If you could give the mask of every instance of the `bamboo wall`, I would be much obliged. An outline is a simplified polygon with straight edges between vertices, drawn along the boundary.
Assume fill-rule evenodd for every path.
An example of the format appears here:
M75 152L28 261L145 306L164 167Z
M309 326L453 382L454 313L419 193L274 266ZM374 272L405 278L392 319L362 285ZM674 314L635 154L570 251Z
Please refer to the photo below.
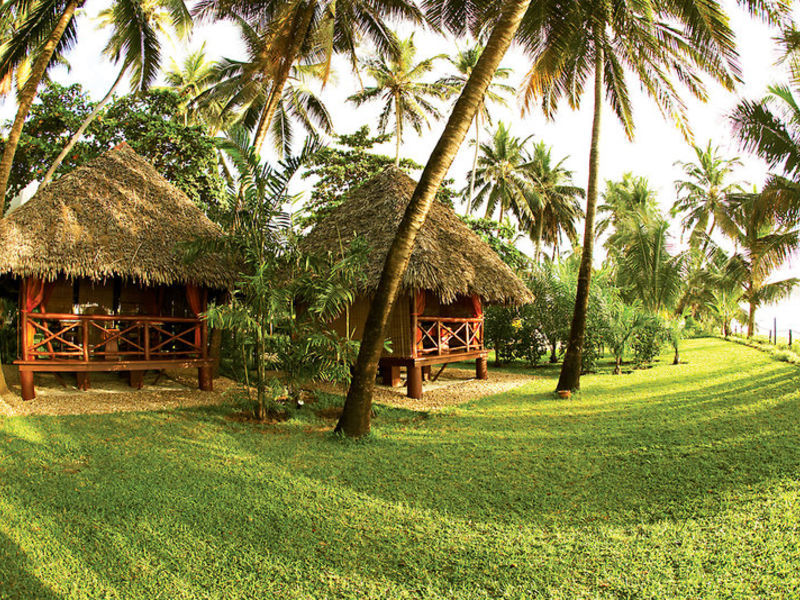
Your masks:
M407 357L411 356L411 323L410 304L411 300L409 294L401 294L396 302L387 327L387 338L391 340L393 353L384 352L385 356ZM361 339L369 307L369 297L358 297L351 307L349 317L349 324L351 336L355 339ZM333 322L334 329L340 336L345 336L347 332L347 319L346 315L342 315Z

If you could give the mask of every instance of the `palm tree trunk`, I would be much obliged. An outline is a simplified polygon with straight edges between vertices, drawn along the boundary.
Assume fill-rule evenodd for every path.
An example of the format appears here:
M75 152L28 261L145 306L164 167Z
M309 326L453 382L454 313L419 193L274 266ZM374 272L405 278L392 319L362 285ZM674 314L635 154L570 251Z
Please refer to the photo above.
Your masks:
M352 380L341 417L335 430L351 437L360 437L369 433L371 405L379 358L383 349L387 322L397 296L419 230L424 223L438 190L467 134L479 106L531 0L506 0L485 48L454 107L446 126L424 169L419 182L412 196L386 258L379 284L375 292L366 321Z
M277 73L273 79L267 103L262 113L254 138L253 144L255 151L259 155L263 145L273 117L294 64L299 56L303 43L307 38L312 17L314 13L315 3L308 2L299 16L300 20L292 34L292 43L283 58Z
M535 248L535 260L536 264L540 264L542 239L543 235L543 209L539 209L537 216Z
M474 196L474 192L476 177L476 171L479 155L479 144L480 122L480 113L479 111L475 118L475 151L473 157L472 169L470 175L470 183L467 210L467 215L471 216L473 207L472 205Z
M575 306L566 350L558 383L557 390L576 390L580 388L580 377L582 365L582 353L585 337L586 316L588 308L589 292L592 268L594 236L594 222L598 192L599 146L603 93L603 50L601 44L596 44L594 99L594 111L590 150L584 242L579 270Z
M490 198L487 197L487 206L484 218L488 220L489 219L491 218L493 212Z
M4 214L6 193L14 158L25 120L30 110L40 83L46 71L57 45L61 39L76 10L83 0L70 0L65 7L63 12L39 54L34 62L31 72L23 88L18 100L18 108L15 119L7 139L0 163L0 217Z
M87 128L96 117L111 98L115 91L122 81L127 70L127 64L124 64L116 79L107 93L84 120L78 129L73 135L46 173L41 183L42 186L48 183L52 178L55 172L74 146L80 139Z
M402 136L402 119L399 95L395 93L394 103L395 101L395 113L396 129L395 133L396 139L396 147L395 166L399 168L400 158L400 151Z
M755 325L756 303L752 299L749 303L748 326L748 330L747 337L752 338L755 333Z

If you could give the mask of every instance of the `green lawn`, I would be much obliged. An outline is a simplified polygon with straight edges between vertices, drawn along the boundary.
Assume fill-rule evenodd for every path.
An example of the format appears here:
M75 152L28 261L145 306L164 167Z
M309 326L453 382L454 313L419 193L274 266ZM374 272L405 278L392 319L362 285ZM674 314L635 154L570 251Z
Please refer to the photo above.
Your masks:
M0 598L486 598L800 598L800 370L752 349L711 339L688 341L681 356L689 363L672 367L666 357L655 368L618 376L603 374L583 378L584 393L568 402L553 397L555 371L543 368L541 380L514 392L481 400L438 415L379 409L374 437L365 443L342 442L327 434L332 422L319 420L307 409L287 423L260 427L226 420L224 408L97 416L0 419Z

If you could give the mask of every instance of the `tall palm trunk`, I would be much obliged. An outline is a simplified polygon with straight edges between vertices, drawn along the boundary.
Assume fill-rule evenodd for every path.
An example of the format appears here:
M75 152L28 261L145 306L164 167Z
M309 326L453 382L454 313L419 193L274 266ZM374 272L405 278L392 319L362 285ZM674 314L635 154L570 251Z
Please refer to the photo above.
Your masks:
M402 139L402 119L399 99L397 94L395 94L395 111L396 129L395 133L396 141L396 145L395 166L399 168L400 158L400 151Z
M129 65L124 64L119 73L116 79L106 94L85 119L78 129L73 135L46 173L40 185L44 185L51 180L55 172L75 145L80 139L87 128L112 97L114 93L122 81Z
M292 67L299 57L303 44L307 37L315 9L315 2L308 2L302 10L298 23L291 33L292 42L282 59L277 73L273 79L266 105L263 110L255 134L253 144L255 151L259 154L266 138L268 130L278 106Z
M748 330L747 337L752 338L755 333L755 324L756 304L753 300L749 301L748 326Z
M14 158L25 120L35 98L38 87L46 71L55 50L72 18L77 8L83 4L83 0L69 0L54 28L36 59L18 100L18 109L0 161L0 216L4 215L6 192Z
M487 219L487 220L491 218L493 211L494 213L493 208L494 208L491 203L491 199L487 197L487 207L484 218Z
M468 196L467 214L471 216L473 205L474 191L476 179L476 172L479 155L479 139L481 114L479 110L474 120L475 126L475 149L473 157L472 169L470 175L469 198Z
M425 221L435 196L463 141L492 79L514 36L531 0L507 0L504 4L501 14L478 61L454 107L446 126L430 157L409 203L386 258L381 277L368 313L352 380L342 414L335 430L351 437L361 437L369 432L371 404L378 364L384 344L386 325L398 293L419 230Z
M536 264L540 264L541 260L541 249L543 234L543 215L544 211L543 208L538 211L537 215L535 249L535 260Z
M582 354L585 337L586 316L588 308L589 292L592 268L594 236L594 223L598 191L599 145L603 95L603 50L601 44L595 44L595 62L594 109L589 162L589 173L587 189L587 205L585 219L584 243L578 277L576 299L567 346L558 383L557 390L575 390L580 388L580 377L582 365Z

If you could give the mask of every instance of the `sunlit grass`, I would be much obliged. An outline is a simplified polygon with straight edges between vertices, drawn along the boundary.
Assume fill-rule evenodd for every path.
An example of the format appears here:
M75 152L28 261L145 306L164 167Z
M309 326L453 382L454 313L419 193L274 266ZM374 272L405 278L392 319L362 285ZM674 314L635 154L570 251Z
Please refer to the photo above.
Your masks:
M800 370L749 348L709 339L689 341L681 356L688 362L674 367L665 359L655 367L616 377L605 373L584 377L583 392L566 402L553 397L556 369L541 368L542 379L517 390L430 415L379 407L373 439L362 443L339 441L328 433L333 423L316 418L308 407L284 424L257 426L227 421L224 408L79 417L24 417L0 421L0 598L667 598L788 598L800 596L800 441Z

